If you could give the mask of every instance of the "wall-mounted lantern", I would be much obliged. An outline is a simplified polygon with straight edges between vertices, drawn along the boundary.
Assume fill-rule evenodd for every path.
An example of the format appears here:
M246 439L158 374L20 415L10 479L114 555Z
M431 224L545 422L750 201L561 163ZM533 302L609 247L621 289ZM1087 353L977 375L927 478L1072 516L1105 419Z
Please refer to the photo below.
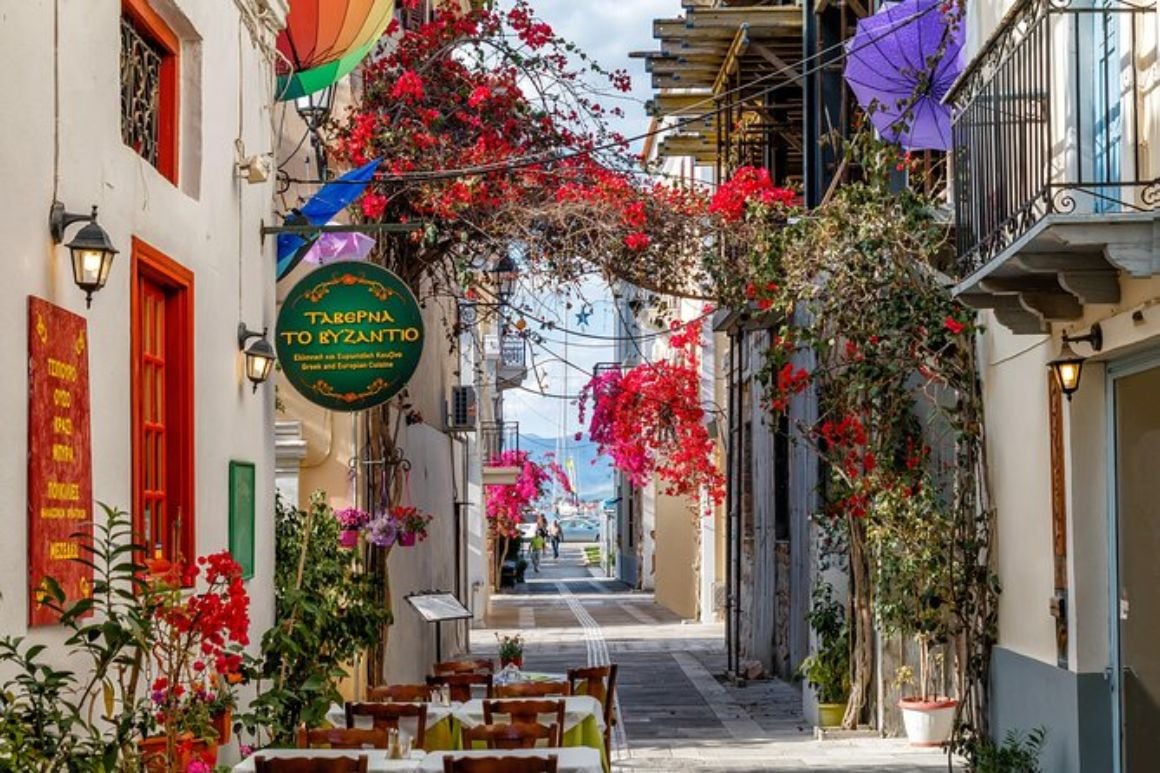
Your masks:
M50 231L54 244L60 244L63 240L65 231L70 225L80 222L87 223L66 246L70 249L74 281L77 286L86 293L86 307L91 307L92 294L105 286L111 270L113 259L118 252L113 246L106 232L97 224L97 206L93 205L91 215L81 215L67 212L62 202L54 202L50 210Z
M1079 387L1086 358L1076 353L1069 344L1087 342L1095 353L1101 351L1103 342L1102 335L1102 330L1099 324L1095 322L1087 334L1080 336L1071 336L1064 334L1062 338L1063 343L1058 357L1048 363L1058 381L1062 393L1070 400Z
M260 332L251 331L244 323L240 323L238 329L238 340L239 350L244 352L246 375L253 385L253 392L268 379L276 360L276 352L266 338L268 330L265 328ZM255 339L248 347L245 343L251 339Z

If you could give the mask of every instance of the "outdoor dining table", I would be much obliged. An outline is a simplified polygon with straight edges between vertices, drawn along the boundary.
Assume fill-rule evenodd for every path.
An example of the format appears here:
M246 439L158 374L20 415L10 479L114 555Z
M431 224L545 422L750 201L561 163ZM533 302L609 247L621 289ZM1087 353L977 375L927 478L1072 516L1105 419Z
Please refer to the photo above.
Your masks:
M456 758L467 757L527 757L531 756L544 757L555 754L558 762L558 773L603 773L604 768L601 754L597 750L585 747L542 747L544 748L501 750L478 750L451 752L437 752L427 755L419 764L417 771L421 773L443 773L443 759L448 756Z
M563 700L565 704L565 715L562 742L563 747L588 747L596 751L603 762L603 768L607 770L607 760L603 760L605 752L603 735L605 727L602 704L592 696L584 695L574 695L560 698L547 698L543 700ZM458 706L452 714L462 727L472 728L484 724L483 699L474 699ZM508 700L528 700L519 698L495 699L501 702Z
M329 749L267 749L258 751L233 767L234 773L255 773L255 758L259 756L280 759L310 757L325 757L329 758L366 756L368 760L368 773L417 773L422 758L426 756L426 752L414 751L409 759L389 759L389 751L381 749L341 750Z
M447 704L435 702L427 702L427 715L425 735L425 746L428 751L437 750L451 750L459 747L458 730L455 724L454 714L461 704L454 702ZM332 704L326 715L328 722L336 727L346 727L345 710L344 706ZM413 736L416 734L415 718L403 718L401 722L403 730ZM372 728L371 717L359 717L355 716L355 728ZM394 701L399 704L406 701Z

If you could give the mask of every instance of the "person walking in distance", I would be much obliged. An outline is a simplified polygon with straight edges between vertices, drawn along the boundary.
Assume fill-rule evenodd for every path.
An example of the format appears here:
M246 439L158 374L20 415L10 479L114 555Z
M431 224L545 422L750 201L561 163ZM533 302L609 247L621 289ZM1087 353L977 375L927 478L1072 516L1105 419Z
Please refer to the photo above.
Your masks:
M533 568L537 574L540 570L541 559L545 545L545 535L538 527L531 538L531 560Z
M553 552L553 559L559 559L559 548L562 537L562 531L558 519L554 519L548 529L548 537L550 541Z

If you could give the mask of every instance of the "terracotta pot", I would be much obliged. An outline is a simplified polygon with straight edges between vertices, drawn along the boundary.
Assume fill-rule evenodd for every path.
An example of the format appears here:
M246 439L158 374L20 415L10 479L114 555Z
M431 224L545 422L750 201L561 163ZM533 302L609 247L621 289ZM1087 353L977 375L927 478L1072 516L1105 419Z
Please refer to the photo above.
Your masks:
M839 727L842 723L846 708L846 703L818 703L818 726L825 728Z
M138 743L142 758L142 770L148 773L169 773L174 770L184 771L195 760L202 760L211 765L216 764L218 743L207 739L201 739L194 741L191 733L183 733L177 737L176 759L169 761L166 736L156 736L140 739Z
M415 533L411 532L400 532L397 537L397 544L403 547L409 547L416 544L417 537Z
M899 702L908 739L913 746L936 747L945 744L949 739L953 729L954 717L957 701L949 698L936 698L928 700L914 697L904 697Z
M354 548L358 546L359 531L356 529L343 529L340 533L340 546L344 548Z
M522 670L523 666L523 659L522 655L515 657L500 657L501 668L511 664Z
M232 732L232 710L228 708L211 716L210 721L211 726L217 735L217 744L222 745L230 743Z

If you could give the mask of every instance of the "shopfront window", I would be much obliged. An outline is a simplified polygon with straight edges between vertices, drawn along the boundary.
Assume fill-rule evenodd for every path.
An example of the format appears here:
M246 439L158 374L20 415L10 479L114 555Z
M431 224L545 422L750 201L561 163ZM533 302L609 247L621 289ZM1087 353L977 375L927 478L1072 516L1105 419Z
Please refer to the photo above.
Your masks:
M132 349L133 477L135 536L153 555L171 559L194 556L193 459L193 420L192 273L138 240L133 243Z

